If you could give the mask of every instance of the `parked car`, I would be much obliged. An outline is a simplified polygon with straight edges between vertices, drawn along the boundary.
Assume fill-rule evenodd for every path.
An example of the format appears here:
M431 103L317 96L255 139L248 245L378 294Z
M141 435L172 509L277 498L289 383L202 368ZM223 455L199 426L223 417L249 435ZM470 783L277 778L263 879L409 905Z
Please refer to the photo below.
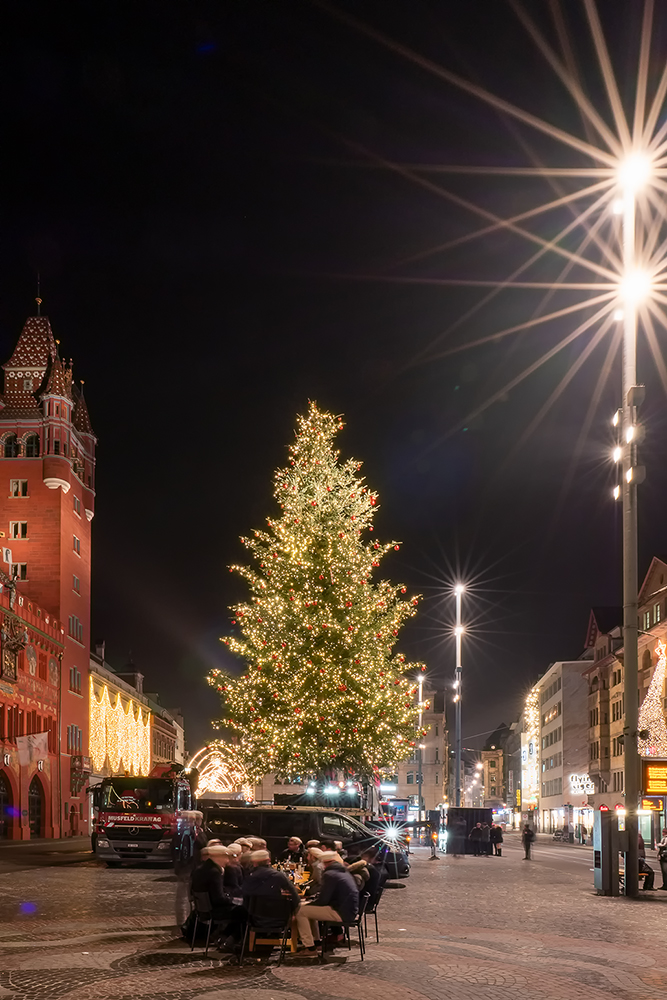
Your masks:
M227 844L242 836L256 836L266 840L268 848L275 857L284 850L289 836L298 836L305 843L310 840L340 840L349 854L357 853L372 845L378 846L382 854L391 878L404 878L409 875L410 867L407 855L400 845L369 829L353 818L335 810L322 809L245 806L200 802L199 807L204 813L204 824L210 834Z

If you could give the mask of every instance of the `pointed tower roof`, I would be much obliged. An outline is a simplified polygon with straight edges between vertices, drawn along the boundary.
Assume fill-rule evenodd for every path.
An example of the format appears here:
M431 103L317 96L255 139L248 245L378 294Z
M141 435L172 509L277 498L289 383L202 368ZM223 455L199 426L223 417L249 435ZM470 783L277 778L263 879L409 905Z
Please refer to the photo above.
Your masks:
M47 316L34 316L28 318L22 330L11 358L2 366L5 370L9 368L25 368L46 369L48 363L57 356L57 347Z
M54 395L71 399L72 397L72 374L71 369L66 368L63 364L57 352L53 359L47 380L42 395Z
M80 388L75 387L74 399L75 399L72 418L73 426L81 433L86 433L94 436L87 406L84 395L83 386L82 382Z

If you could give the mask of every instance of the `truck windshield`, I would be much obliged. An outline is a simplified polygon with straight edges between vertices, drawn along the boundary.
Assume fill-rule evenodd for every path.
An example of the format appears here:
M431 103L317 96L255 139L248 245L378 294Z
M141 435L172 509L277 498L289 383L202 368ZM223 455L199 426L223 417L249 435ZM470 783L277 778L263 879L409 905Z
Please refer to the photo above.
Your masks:
M103 783L100 807L107 810L119 811L130 811L148 813L173 810L174 803L173 783L167 779L147 779L127 777L109 779Z

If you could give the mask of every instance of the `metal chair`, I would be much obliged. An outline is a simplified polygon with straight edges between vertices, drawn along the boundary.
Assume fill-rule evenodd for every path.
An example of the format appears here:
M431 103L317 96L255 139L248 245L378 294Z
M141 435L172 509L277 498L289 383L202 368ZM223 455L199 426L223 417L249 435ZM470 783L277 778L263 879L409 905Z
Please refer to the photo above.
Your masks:
M274 947L280 946L278 965L282 963L286 951L294 911L291 898L280 896L250 896L246 903L247 920L239 958L239 965L243 964L247 944L249 953L254 952L256 944Z
M205 951L205 957L207 957L209 947L211 932L214 921L210 898L208 892L194 892L193 897L195 917L191 947L192 952L194 949L198 923L207 924L207 935Z
M384 891L384 886L380 886L378 889L374 900L370 901L364 913L364 925L365 937L368 933L367 928L367 917L370 916L374 917L376 934L376 943L379 943L379 933L377 911L378 906Z
M369 893L363 893L359 899L359 908L357 917L353 921L347 922L337 921L321 922L322 929L321 936L321 949L320 960L324 961L325 946L327 931L330 926L342 926L344 935L348 945L348 950L351 950L350 928L357 928L359 939L360 956L362 961L364 960L365 951L364 918L370 895Z

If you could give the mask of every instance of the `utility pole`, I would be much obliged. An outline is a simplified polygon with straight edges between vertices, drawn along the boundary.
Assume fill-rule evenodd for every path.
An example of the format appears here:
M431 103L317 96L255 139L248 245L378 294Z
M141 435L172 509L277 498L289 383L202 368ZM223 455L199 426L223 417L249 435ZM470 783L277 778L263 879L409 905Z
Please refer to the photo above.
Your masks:
M461 611L462 595L465 589L462 584L457 584L454 589L456 601L456 624L455 629L456 651L455 686L455 748L455 803L458 808L462 805L462 782L461 778L462 756L462 651L462 637L464 629L461 623Z

